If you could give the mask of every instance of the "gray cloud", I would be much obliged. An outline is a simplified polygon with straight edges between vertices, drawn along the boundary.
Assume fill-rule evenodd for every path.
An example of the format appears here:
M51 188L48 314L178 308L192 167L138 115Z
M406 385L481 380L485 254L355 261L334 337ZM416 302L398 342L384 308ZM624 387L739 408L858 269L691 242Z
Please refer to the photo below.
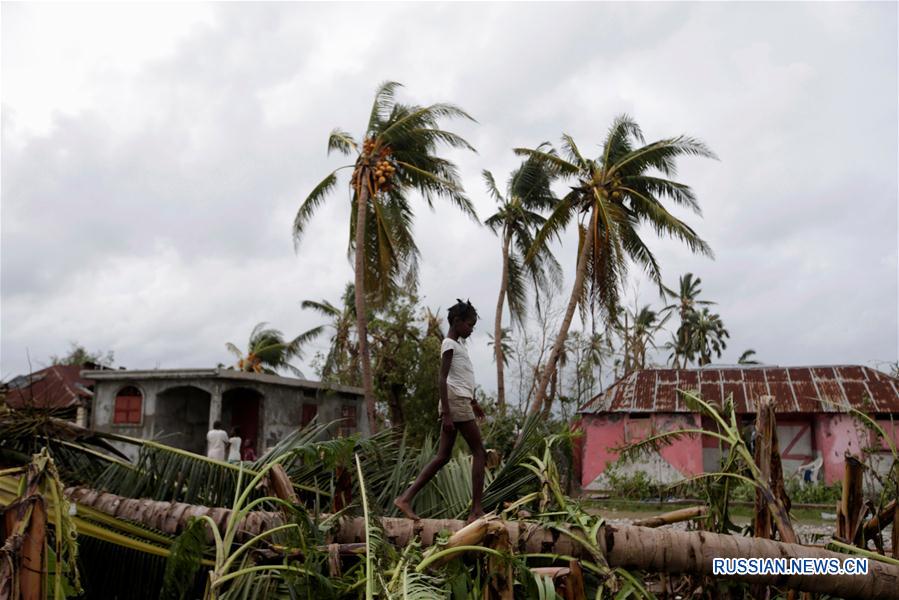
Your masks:
M510 149L572 134L585 151L595 153L614 115L632 113L651 139L685 132L705 139L722 161L684 161L679 175L697 190L704 216L683 215L715 248L717 261L696 257L666 239L652 244L670 283L688 269L701 276L733 336L726 360L753 346L763 360L785 364L897 360L897 65L894 4L364 4L216 4L212 19L190 26L168 54L125 65L110 60L115 47L90 57L82 90L91 99L86 108L60 93L50 129L33 132L24 118L28 93L38 94L37 80L4 75L2 155L2 375L26 370L25 347L39 359L65 350L68 339L116 351L118 362L133 367L206 365L229 361L223 342L243 343L252 325L263 319L292 334L319 323L298 307L302 298L337 300L353 273L346 259L348 196L342 186L315 218L296 255L289 234L294 213L305 194L341 160L324 152L327 133L336 125L360 135L377 82L392 78L406 84L401 97L410 102L452 101L466 108L480 123L452 123L480 153L452 152L481 218L494 211L478 174L487 167L502 181L518 161ZM471 297L491 321L499 274L497 238L440 201L432 213L420 202L415 227L422 253L421 292L430 306L446 308L457 296ZM31 9L21 6L3 21L4 73L21 72L35 57L15 51ZM488 390L495 386L484 326L471 341L479 379ZM575 263L571 238L558 251L569 275ZM658 302L650 284L641 282L641 301ZM34 77L50 81L59 73L45 68ZM52 19L53 7L44 7L37 19ZM90 23L73 23L95 36Z

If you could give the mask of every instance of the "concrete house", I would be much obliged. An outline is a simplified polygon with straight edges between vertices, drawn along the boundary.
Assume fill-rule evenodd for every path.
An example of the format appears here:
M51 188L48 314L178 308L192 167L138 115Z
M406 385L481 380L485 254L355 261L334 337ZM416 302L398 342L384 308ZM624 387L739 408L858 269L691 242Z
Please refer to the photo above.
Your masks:
M604 489L603 471L619 457L613 449L661 432L687 428L711 428L711 421L690 410L678 389L698 392L702 399L720 407L723 398L732 396L738 418L748 431L755 419L756 401L765 395L774 397L777 420L777 432L785 476L795 474L798 468L810 464L827 485L843 478L845 452L857 454L869 448L875 468L884 472L893 460L888 448L846 410L851 406L869 415L899 444L899 379L868 367L860 366L773 367L740 365L694 369L649 369L636 371L617 381L579 409L583 431L581 462L581 482L584 489ZM709 436L684 437L638 464L626 465L625 470L642 470L654 480L667 483L704 472L717 471L721 454L717 440Z
M224 368L210 369L187 369L84 371L81 375L94 381L94 395L91 425L95 430L115 432L135 437L158 440L170 445L200 454L206 452L206 434L214 421L220 420L225 428L239 426L244 439L251 439L258 456L297 428L308 423L317 416L319 424L342 420L329 432L334 436L358 433L369 434L362 389L265 374L247 373Z

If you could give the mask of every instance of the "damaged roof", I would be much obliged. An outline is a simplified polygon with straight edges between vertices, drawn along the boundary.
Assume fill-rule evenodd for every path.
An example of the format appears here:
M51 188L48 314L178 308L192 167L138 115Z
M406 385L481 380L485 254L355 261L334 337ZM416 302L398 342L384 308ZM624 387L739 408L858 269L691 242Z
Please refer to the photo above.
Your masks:
M80 376L82 365L55 365L30 374L16 377L7 384L6 403L12 408L21 408L26 407L50 409L63 409L87 403L93 395L89 388L95 382Z
M737 413L755 413L757 399L764 395L773 396L777 412L793 413L845 412L849 406L868 413L899 413L899 379L869 367L852 365L789 367L750 366L705 367L700 369L649 369L636 371L620 379L580 408L580 414L594 414L608 412L691 412L678 390L698 392L702 399L720 406L723 399L732 395Z

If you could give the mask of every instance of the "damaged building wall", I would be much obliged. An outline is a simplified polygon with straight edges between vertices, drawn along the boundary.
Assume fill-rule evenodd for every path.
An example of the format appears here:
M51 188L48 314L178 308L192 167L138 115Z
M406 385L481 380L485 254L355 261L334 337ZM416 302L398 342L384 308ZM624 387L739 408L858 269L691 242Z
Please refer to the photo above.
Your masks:
M333 423L323 436L347 435L358 432L368 435L361 390L344 386L325 386L320 383L262 374L244 373L223 369L186 369L175 370L87 372L95 375L96 383L91 427L143 439L152 439L199 454L206 453L206 434L214 421L220 420L226 429L239 426L241 438L250 440L258 456L314 417L321 423ZM132 446L117 445L129 456L135 452Z
M699 415L669 413L651 414L614 414L586 415L583 422L584 438L581 480L584 489L608 489L608 480L603 475L609 465L616 463L619 457L616 448L645 439L651 435L681 429L696 429L699 425ZM616 469L619 474L629 475L639 471L645 472L651 479L666 483L670 483L702 472L702 443L697 435L682 439L662 449L660 453L650 452L637 461L617 464Z

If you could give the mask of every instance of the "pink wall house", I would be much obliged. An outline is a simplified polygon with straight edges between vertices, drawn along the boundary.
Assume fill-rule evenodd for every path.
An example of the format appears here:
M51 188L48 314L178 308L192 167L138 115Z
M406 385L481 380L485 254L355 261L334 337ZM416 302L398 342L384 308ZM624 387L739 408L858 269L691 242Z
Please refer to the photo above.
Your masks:
M864 366L780 367L754 366L736 366L695 369L649 369L634 372L621 379L579 409L583 432L580 471L582 488L603 489L609 485L602 475L607 467L618 459L618 448L664 431L709 427L711 422L690 410L679 390L697 393L706 401L720 406L723 399L732 398L740 423L748 428L754 423L756 402L763 395L773 396L777 413L777 431L785 475L792 475L801 466L822 458L819 478L828 484L841 480L844 470L844 456L879 446L881 451L873 454L874 462L888 467L891 457L887 442L880 442L847 410L850 406L865 413L880 424L899 446L899 379ZM697 435L684 438L627 466L618 465L623 472L643 471L653 479L667 483L717 468L721 452L717 438Z

